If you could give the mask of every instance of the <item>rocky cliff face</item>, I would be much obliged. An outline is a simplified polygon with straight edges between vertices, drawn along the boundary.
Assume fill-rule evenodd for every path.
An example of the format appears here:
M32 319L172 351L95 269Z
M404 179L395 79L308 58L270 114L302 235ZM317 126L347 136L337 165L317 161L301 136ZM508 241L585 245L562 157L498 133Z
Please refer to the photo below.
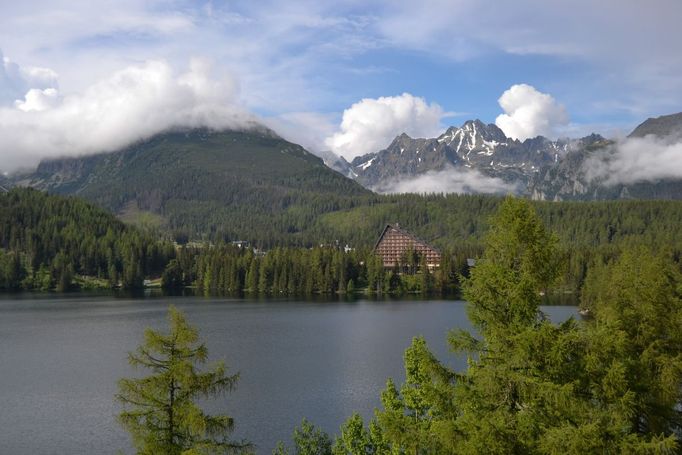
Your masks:
M523 190L540 170L558 163L570 150L582 147L586 144L602 140L600 136L594 135L575 141L564 139L553 141L540 136L522 142L508 137L494 124L485 124L479 120L466 121L461 127L451 127L437 138L412 138L404 134L397 136L385 150L355 158L350 165L355 179L367 187L380 191L390 183L401 179L410 178L431 172L452 169L460 172L475 170L486 176L498 178Z
M645 137L648 135L653 135L660 138L666 137L675 140L682 138L682 113L676 113L678 114L666 115L655 118L649 118L633 130L628 137Z
M440 136L433 138L412 138L404 134L397 137L383 150L355 158L350 164L340 158L332 165L336 170L377 192L389 192L400 186L395 183L413 179L449 176L466 179L467 172L506 183L506 190L541 200L588 200L634 198L682 199L682 180L675 178L641 180L624 184L613 179L607 174L594 173L594 168L616 159L622 143L609 140L595 133L579 139L561 139L554 141L541 136L521 141L509 138L494 124L485 124L479 120L469 120L459 127L451 127ZM631 133L626 141L635 138L644 138L670 144L682 142L682 113L646 120ZM644 142L641 154L651 153ZM487 191L483 186L481 192Z
M677 144L682 140L682 113L646 120L632 131L624 141L616 142L593 137L568 153L554 165L545 167L539 171L529 183L527 192L530 197L539 200L598 200L621 199L682 199L682 178L655 178L625 183L612 179L608 172L595 172L595 168L605 165L617 158L621 148L632 139L646 138L652 142L642 141L637 143L640 157L640 164L645 165L647 161L659 159L647 146L654 143ZM673 159L682 160L682 155Z

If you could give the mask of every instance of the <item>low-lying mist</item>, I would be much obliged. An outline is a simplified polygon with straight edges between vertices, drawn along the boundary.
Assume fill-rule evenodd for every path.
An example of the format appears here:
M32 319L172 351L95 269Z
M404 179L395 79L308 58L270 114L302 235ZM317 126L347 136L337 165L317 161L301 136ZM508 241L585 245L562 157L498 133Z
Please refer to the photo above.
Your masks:
M641 181L655 181L663 179L682 179L682 139L677 137L658 138L654 136L647 136L643 138L633 137L624 139L594 154L587 159L583 166L584 173L588 181L600 181L603 185L630 184Z
M517 193L520 188L516 185L504 182L502 179L485 175L477 170L465 168L459 169L449 167L439 171L430 171L415 177L390 181L373 189L383 193L493 193L498 194Z

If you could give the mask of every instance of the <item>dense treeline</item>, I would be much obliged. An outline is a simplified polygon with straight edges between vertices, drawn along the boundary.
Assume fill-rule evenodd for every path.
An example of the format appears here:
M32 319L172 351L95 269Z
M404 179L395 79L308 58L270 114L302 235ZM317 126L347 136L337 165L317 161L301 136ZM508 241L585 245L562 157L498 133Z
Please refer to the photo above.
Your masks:
M184 250L175 262L174 248L157 235L127 227L112 216L76 199L63 199L28 190L15 190L0 197L0 288L69 288L74 276L81 285L93 285L92 280L81 280L82 276L95 277L99 286L138 287L145 277L159 276L166 269L166 287L195 286L206 292L289 294L333 293L364 289L370 292L397 293L407 292L448 293L457 288L457 275L466 272L465 259L480 257L483 249L482 236L489 228L489 220L503 199L498 197L478 195L397 195L387 196L339 195L337 201L324 195L305 197L305 209L301 199L289 198L278 214L268 219L266 207L244 207L224 226L208 234L205 248ZM608 202L531 203L544 223L559 235L559 255L564 258L558 287L574 292L580 289L590 268L599 266L619 256L623 250L640 245L666 254L679 264L682 255L682 201L612 201ZM443 267L429 275L412 268L410 273L389 270L368 274L372 261L370 250L386 223L393 222L440 248L445 256ZM266 251L265 255L230 250L224 240L247 240ZM353 247L354 251L344 254L339 248L319 249L310 247L321 244ZM193 236L176 230L176 240L184 243ZM229 233L225 230L238 224L241 228ZM238 232L250 232L248 236L238 237Z
M669 254L678 262L682 256L682 201L599 201L595 202L531 202L544 224L558 235L560 243L560 254L565 256L561 284L573 291L579 289L585 277L586 270L593 264L600 264L618 256L623 249L640 245ZM488 229L490 220L503 198L480 195L437 195L423 196L406 194L382 197L381 202L323 215L315 227L318 237L324 239L339 239L352 245L371 245L386 222L398 222L407 230L439 247L467 257L479 257L483 247L482 239Z
M619 258L589 271L582 304L591 316L585 320L570 319L555 325L540 312L541 292L557 280L565 258L559 254L557 238L548 232L527 201L507 199L491 225L484 254L463 285L470 319L477 333L458 330L450 333L448 339L452 351L469 356L465 371L453 371L431 353L424 339L418 336L404 354L405 382L399 386L389 379L381 397L381 406L367 425L357 413L342 425L335 441L306 421L295 432L292 450L280 443L274 455L436 454L491 454L680 453L682 429L682 331L682 276L670 256L641 246L627 247Z
M291 211L288 228L274 223L257 223L254 232L268 231L263 238L243 237L258 246L273 244L280 246L330 244L349 245L361 251L370 249L386 223L400 222L402 227L437 246L456 262L481 256L483 248L482 237L488 229L490 217L494 214L502 199L498 197L478 195L436 195L424 196L408 195L378 196L369 199L357 198L357 206L351 209L334 211L316 217L316 208L309 212ZM580 289L589 268L604 263L619 256L623 250L638 245L647 247L657 252L664 252L678 263L682 256L682 201L603 201L599 202L531 202L540 218L559 238L559 254L564 258L558 287L574 292ZM335 289L344 289L336 283ZM319 273L311 268L310 273Z
M159 242L156 236L125 225L109 213L81 200L48 195L31 189L14 189L8 193L0 194L0 289L49 289L66 290L76 285L133 288L142 287L144 277L160 273L176 252L171 242Z
M459 276L468 274L466 257L444 252L441 268L430 271L418 253L407 251L400 265L393 269L385 269L381 259L373 254L370 249L346 251L339 247L291 248L276 248L264 254L255 252L251 249L222 244L210 247L180 249L176 259L170 261L162 277L162 285L168 289L193 285L203 292L216 293L279 295L337 294L363 292L369 294L396 294L413 293L447 295L457 292Z
M245 240L262 249L281 247L311 247L315 245L338 243L360 249L371 248L385 224L398 222L404 228L435 246L459 256L475 258L482 253L482 238L502 198L488 195L367 195L341 196L319 195L295 196L296 191L286 190L292 195L275 208L262 211L260 205L236 203L227 216L223 210L216 210L206 222L219 227L204 231L204 239L214 241ZM573 291L579 289L585 278L586 271L593 264L603 263L619 255L624 248L641 245L657 250L664 249L678 261L682 254L682 201L622 201L586 202L531 202L543 222L559 236L560 253L566 257L562 273L561 285ZM179 237L199 235L189 219L174 218L173 228Z

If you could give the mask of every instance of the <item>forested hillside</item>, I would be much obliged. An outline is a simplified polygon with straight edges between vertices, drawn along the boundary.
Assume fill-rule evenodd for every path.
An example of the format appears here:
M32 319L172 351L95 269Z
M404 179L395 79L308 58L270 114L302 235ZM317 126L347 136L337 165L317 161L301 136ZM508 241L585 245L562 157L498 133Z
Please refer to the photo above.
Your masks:
M597 202L531 202L543 222L559 236L561 254L566 255L565 284L576 290L584 278L586 270L593 262L601 263L618 255L624 246L643 245L668 254L678 262L682 256L682 201L601 201ZM380 203L322 215L314 229L323 239L339 239L352 245L371 246L385 224L398 222L407 230L456 256L476 257L482 253L482 237L487 232L489 220L503 198L479 195L435 195L429 196L401 195L383 197Z
M74 286L121 286L125 288L141 287L144 277L151 274L160 274L166 264L176 254L171 242L160 242L157 237L126 225L111 214L82 200L51 195L31 189L15 189L7 193L0 193L0 289L49 289L66 290Z
M377 195L326 167L320 159L299 146L286 141L264 130L218 132L201 130L167 132L114 153L43 161L35 172L8 177L7 185L36 187L53 193L77 195L115 213L126 222L151 226L178 240L188 239L214 243L244 240L261 249L347 244L355 248L370 248L386 223L399 223L414 234L440 247L473 257L481 252L480 239L501 197L485 195ZM560 236L562 243L573 255L592 254L595 247L606 251L623 242L642 242L662 248L680 250L682 201L619 201L575 203L533 203L543 221ZM568 261L573 268L583 267L585 261L579 258Z
M14 176L11 182L18 186L28 186L62 195L77 195L119 215L122 219L138 224L151 225L175 233L212 241L246 239L270 248L279 244L304 245L317 241L303 233L319 215L330 211L351 208L360 200L372 200L373 194L355 182L344 177L324 165L323 161L298 145L285 141L267 130L215 132L204 130L166 132L116 152L83 157L43 161L35 172Z
M351 209L330 205L320 215L315 208L291 216L290 222L301 227L291 232L263 215L237 218L244 226L245 238L268 253L263 257L227 246L222 236L203 244L205 248L183 250L177 261L171 261L176 255L168 233L145 231L126 225L111 214L78 199L47 195L34 190L16 189L0 196L0 243L2 267L0 286L7 288L68 288L79 281L70 282L70 278L83 276L99 278L99 285L133 287L140 286L144 277L159 276L166 268L170 287L194 285L207 292L252 292L298 294L345 292L349 286L353 289L369 287L382 292L433 292L452 291L457 285L457 274L466 272L466 258L477 258L482 252L482 238L488 230L489 220L503 198L478 195L411 195L346 197ZM682 257L682 201L611 201L607 202L531 202L544 223L559 236L559 249L565 260L560 289L578 291L589 268L619 256L623 248L641 245L665 254L678 263ZM371 249L385 223L395 223L441 249L447 262L429 283L407 277L399 281L390 269L370 278L367 266L372 261ZM342 253L346 243L354 249L351 253ZM320 196L321 205L330 201ZM317 253L307 250L316 246Z

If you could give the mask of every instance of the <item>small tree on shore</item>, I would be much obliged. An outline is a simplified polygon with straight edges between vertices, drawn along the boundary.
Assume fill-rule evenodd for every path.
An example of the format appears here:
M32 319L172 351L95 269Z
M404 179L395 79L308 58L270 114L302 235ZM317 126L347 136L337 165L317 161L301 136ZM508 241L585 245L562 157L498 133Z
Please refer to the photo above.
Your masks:
M119 381L119 392L116 397L125 407L118 418L123 427L131 433L134 445L140 454L179 454L250 453L251 446L245 442L238 443L227 439L233 428L233 419L226 415L211 416L204 413L194 401L200 398L206 398L234 390L239 374L227 375L226 368L222 362L214 364L205 371L199 371L196 366L207 361L207 349L204 343L200 342L197 329L188 324L183 314L171 306L168 313L170 332L164 333L147 328L145 332L143 344L134 352L129 353L129 363L135 367L141 367L151 370L152 374L142 378L124 378Z

